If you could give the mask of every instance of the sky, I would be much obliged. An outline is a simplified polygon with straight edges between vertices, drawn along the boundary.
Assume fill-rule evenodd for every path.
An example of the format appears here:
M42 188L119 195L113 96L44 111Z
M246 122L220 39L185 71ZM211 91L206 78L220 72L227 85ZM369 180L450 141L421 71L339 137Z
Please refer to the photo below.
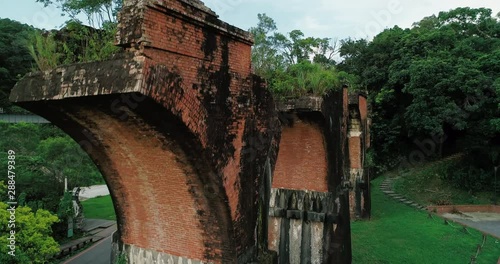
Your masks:
M385 29L397 25L403 28L411 27L412 23L416 22L427 16L459 7L486 7L492 9L494 14L500 13L500 1L496 0L421 0L417 1L401 0L304 0L204 0L205 4L219 15L220 19L245 30L257 24L257 13L265 13L274 19L280 32L286 33L298 28L307 36L337 39L353 38L357 39L364 38L371 38ZM60 28L68 18L61 16L61 12L53 6L45 7L34 0L0 0L0 18L9 18L44 29Z

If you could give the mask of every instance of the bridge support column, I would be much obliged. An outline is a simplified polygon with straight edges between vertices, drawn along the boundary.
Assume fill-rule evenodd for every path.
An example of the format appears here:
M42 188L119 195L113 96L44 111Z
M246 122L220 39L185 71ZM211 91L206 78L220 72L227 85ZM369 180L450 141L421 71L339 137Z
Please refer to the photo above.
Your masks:
M344 175L344 170L348 161L344 158L347 153L347 90L339 90L331 93L322 98L318 97L307 97L278 103L278 107L282 129L278 155L272 181L272 189L270 202L269 227L269 241L270 249L278 252L279 263L303 264L308 263L348 263L351 259L349 208L348 191L342 188L342 184L349 175Z
M260 219L267 217L266 207L256 208L256 204L265 204L268 196L260 195L265 181L266 165L273 139L279 134L272 96L261 79L251 73L251 47L253 40L250 34L219 20L216 14L197 0L126 0L119 16L118 44L124 51L109 61L76 64L59 67L51 71L27 74L13 89L10 100L45 118L61 128L85 149L102 173L110 190L116 210L121 247L134 261L146 263L152 259L174 256L179 260L219 263L251 263L271 254L267 250L267 230Z
M369 130L367 112L368 112L366 100L366 96L356 93L349 96L349 129L348 133L349 155L349 181L351 189L349 196L350 210L351 218L355 219L364 218L369 218L371 205L370 192L370 183L369 172L366 166L366 151L369 146Z

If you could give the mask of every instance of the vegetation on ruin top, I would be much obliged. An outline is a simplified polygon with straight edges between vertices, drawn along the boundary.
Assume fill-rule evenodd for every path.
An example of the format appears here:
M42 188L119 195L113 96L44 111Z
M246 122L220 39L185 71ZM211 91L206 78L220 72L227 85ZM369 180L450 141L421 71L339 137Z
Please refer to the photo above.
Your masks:
M354 87L356 83L356 77L343 71L338 70L334 58L338 52L337 41L327 38L306 37L300 30L294 30L285 35L277 31L276 22L265 14L258 14L259 21L257 26L250 28L250 32L254 35L255 43L252 50L252 63L254 72L265 79L271 92L278 98L295 98L307 95L313 95L320 96L333 89L339 89L345 85Z

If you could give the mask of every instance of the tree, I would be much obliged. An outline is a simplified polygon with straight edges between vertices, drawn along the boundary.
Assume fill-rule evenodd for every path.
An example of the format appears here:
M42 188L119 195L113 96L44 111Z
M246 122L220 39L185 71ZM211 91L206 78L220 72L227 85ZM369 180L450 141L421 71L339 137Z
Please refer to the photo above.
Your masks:
M60 60L61 54L57 52L57 43L54 38L54 34L51 32L42 32L38 31L33 33L31 38L32 44L27 46L29 51L37 66L40 71L46 71L51 70L55 68L60 64Z
M55 4L62 11L62 15L68 15L70 19L66 23L65 27L58 32L35 32L31 45L29 45L32 56L36 60L40 70L47 70L52 69L62 64L69 64L77 62L89 62L109 59L115 54L122 50L114 45L114 40L117 30L117 14L122 6L122 0L38 0L36 1L42 3L46 6ZM85 14L87 18L87 26L76 17L81 13Z
M34 31L34 28L9 19L0 19L0 108L4 108L5 111L10 111L14 106L8 101L8 97L12 88L19 79L31 70L33 61L27 48L30 32Z
M103 178L93 163L80 146L55 126L47 124L8 124L0 123L0 160L7 160L7 150L14 150L16 154L16 186L18 191L15 198L20 206L30 207L34 212L42 209L59 215L64 219L68 219L68 209L72 207L72 199L64 190L64 179L67 178L69 190L77 186L86 186L103 183ZM66 238L67 225L63 220L53 224L54 239ZM0 163L0 169L7 172L7 163ZM0 195L4 188L0 185Z
M344 60L338 67L359 76L360 84L368 90L373 112L372 136L375 142L376 164L386 164L395 159L394 155L405 155L408 149L414 149L413 140L445 135L449 138L443 152L450 153L474 147L483 147L498 141L499 137L498 123L499 107L498 86L500 82L500 23L497 18L491 16L491 10L483 8L458 8L435 16L427 17L416 23L409 29L393 28L384 30L370 42L363 40L344 40L339 51ZM432 155L441 156L441 150Z
M285 58L281 55L276 47L275 47L272 36L276 33L277 27L273 19L264 14L258 14L258 19L259 21L257 27L253 27L248 30L254 35L254 45L252 48L252 65L255 73L260 76L270 80L276 71L283 71L285 68Z
M75 20L77 15L81 13L85 14L87 18L87 21L91 27L98 28L105 24L105 22L116 22L116 17L118 12L122 6L122 0L38 0L36 1L42 3L46 6L54 4L63 11L63 15L67 15L73 20Z
M87 186L102 183L103 179L96 167L85 152L81 149L79 145L61 131L52 125L21 124L0 124L0 159L4 159L7 151L11 149L16 152L16 163L20 165L16 169L18 175L16 182L21 198L21 204L30 206L34 210L41 208L54 213L58 211L60 200L64 192L64 178L67 177L69 189L78 186ZM0 168L6 169L6 164L1 164Z
M15 256L9 255L10 248L6 246L0 247L0 263L47 263L52 256L59 252L59 245L51 236L51 225L58 221L58 217L45 210L40 209L33 213L30 207L20 206L15 209L15 223L9 222L11 212L6 209L10 208L6 203L0 202L0 241L8 242L15 238ZM13 231L16 233L11 233Z
M330 90L339 89L344 85L348 85L351 83L356 83L355 76L342 71L338 71L335 67L325 67L321 64L312 62L306 60L299 63L291 65L284 71L276 74L269 84L272 91L277 97L295 98L308 95L322 96Z
M43 163L48 165L45 166L47 172L58 181L62 183L64 182L64 178L68 178L68 185L69 189L79 186L87 186L102 182L102 177L95 166L90 160L88 156L72 139L67 136L63 137L53 137L40 141L37 149L37 153L41 158Z
M340 88L342 82L346 82L353 77L344 72L338 71L334 68L335 62L333 58L337 51L335 41L332 42L329 38L323 38L307 37L299 30L294 30L285 35L281 33L277 32L276 22L265 14L258 14L259 21L256 27L250 28L250 32L254 35L255 44L252 50L252 64L255 73L263 77L268 81L269 87L277 96L295 97L310 94L320 95L331 89Z

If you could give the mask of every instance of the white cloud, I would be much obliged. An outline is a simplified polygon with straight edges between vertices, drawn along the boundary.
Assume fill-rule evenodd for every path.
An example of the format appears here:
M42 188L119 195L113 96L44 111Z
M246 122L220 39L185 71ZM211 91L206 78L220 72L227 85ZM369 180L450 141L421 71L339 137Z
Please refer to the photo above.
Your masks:
M315 18L311 16L307 15L296 21L295 26L297 28L302 30L321 31L326 31L331 28L331 24L321 23Z

